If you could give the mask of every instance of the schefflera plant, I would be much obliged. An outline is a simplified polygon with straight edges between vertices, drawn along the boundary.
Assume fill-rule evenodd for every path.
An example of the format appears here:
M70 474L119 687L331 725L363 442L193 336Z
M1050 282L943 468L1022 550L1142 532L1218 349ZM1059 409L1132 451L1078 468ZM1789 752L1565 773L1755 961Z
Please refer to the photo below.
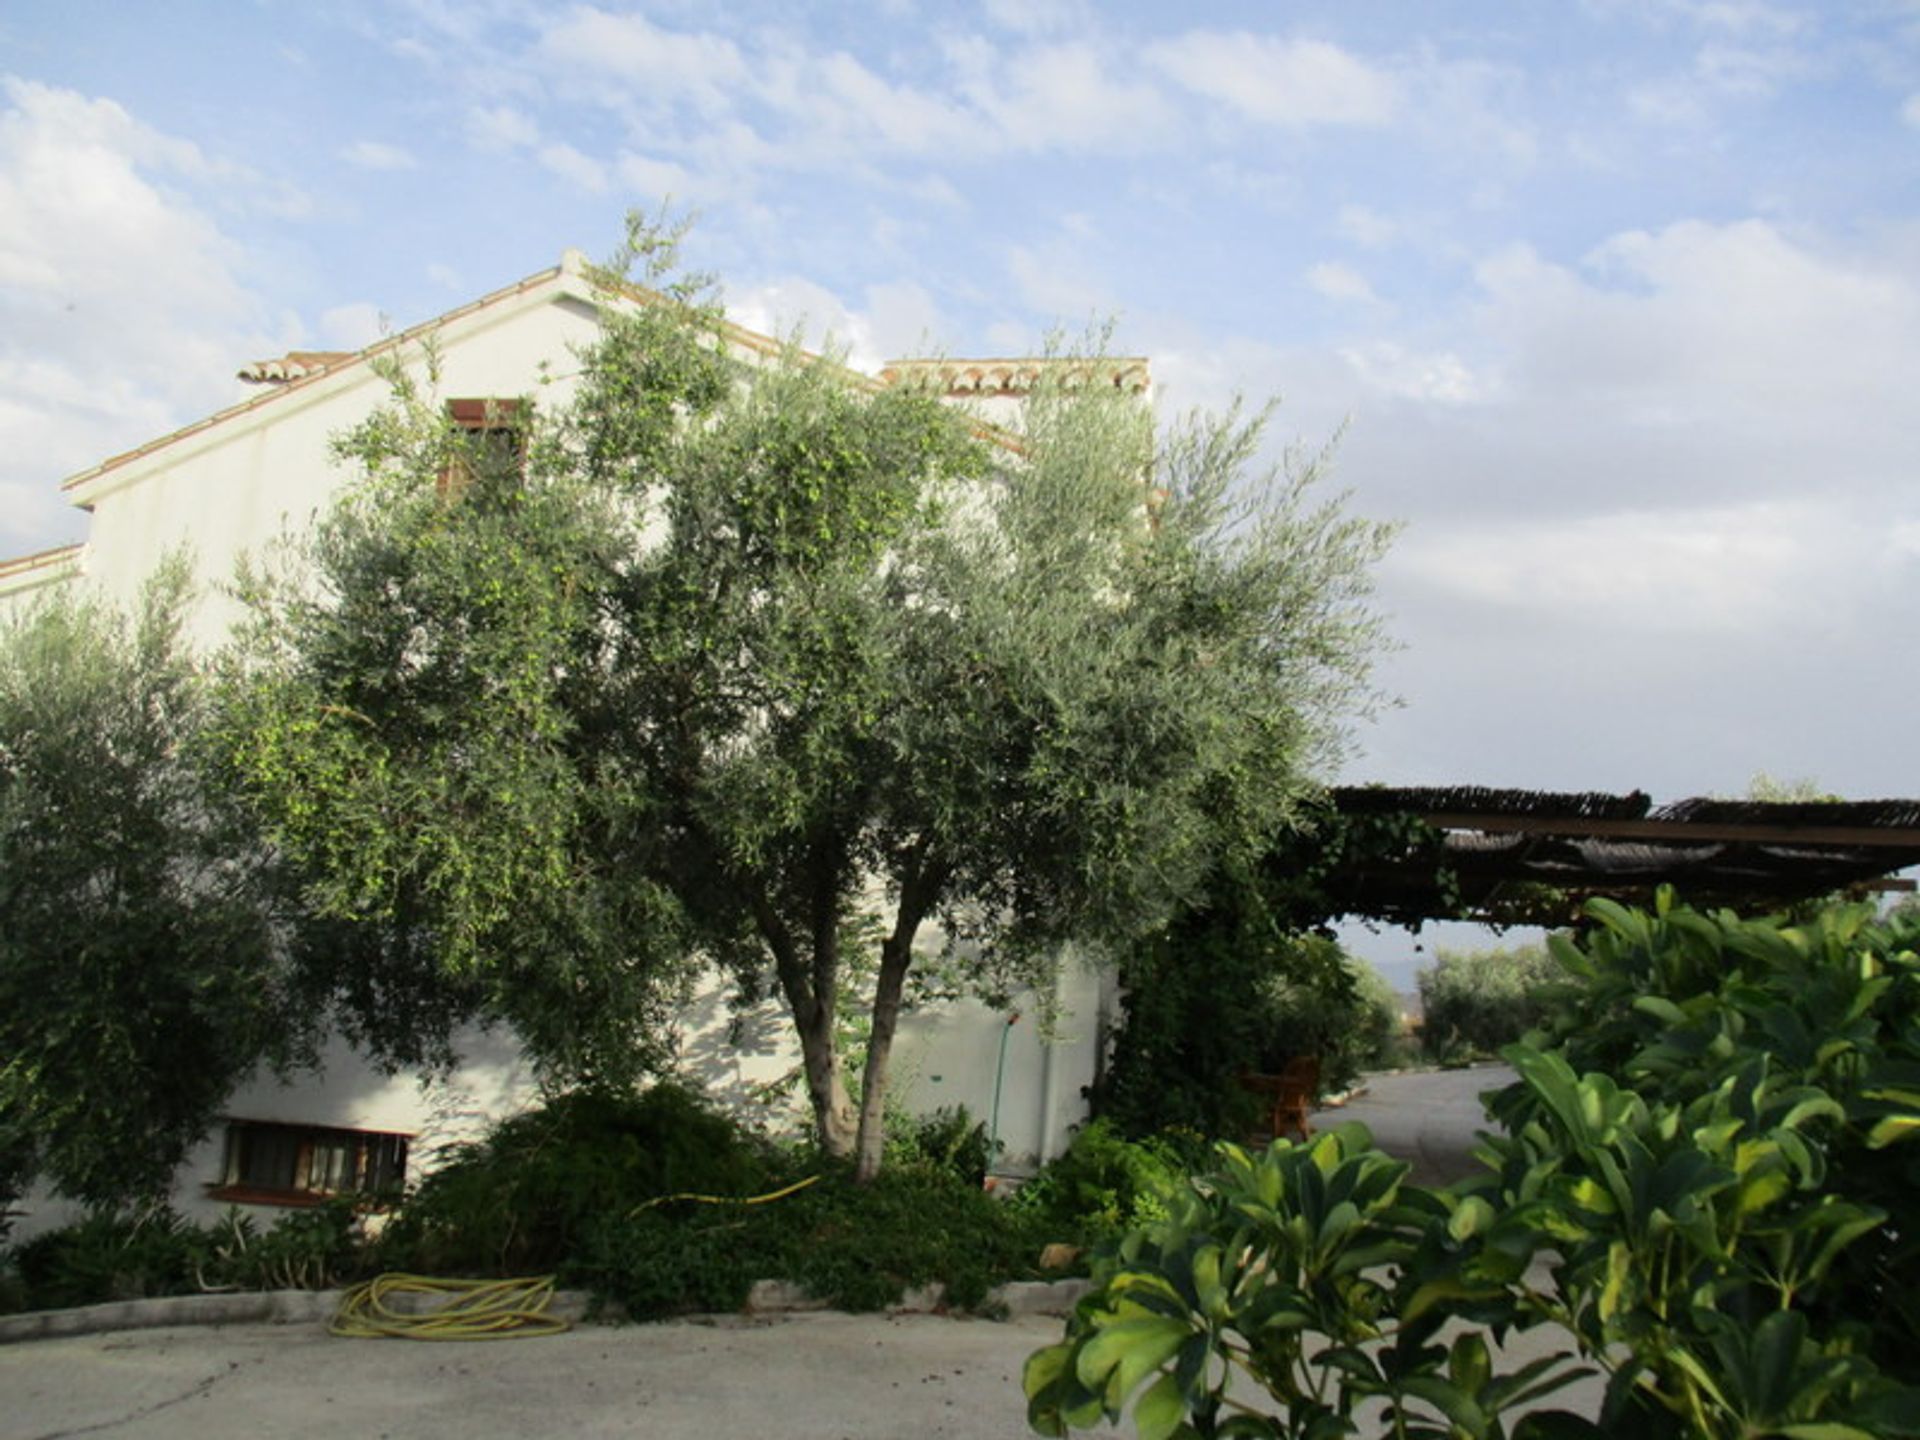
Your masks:
M1302 1144L1280 1141L1260 1155L1222 1144L1220 1168L1192 1180L1166 1219L1130 1232L1096 1267L1094 1287L1075 1309L1064 1340L1031 1356L1023 1373L1031 1426L1041 1434L1058 1436L1132 1415L1142 1440L1176 1437L1297 1437L1313 1440L1371 1432L1414 1438L1597 1436L1594 1426L1564 1411L1534 1411L1509 1430L1503 1416L1518 1405L1543 1398L1585 1372L1559 1353L1536 1359L1510 1373L1496 1373L1488 1336L1530 1319L1508 1288L1525 1256L1489 1250L1481 1238L1492 1214L1484 1202L1407 1184L1408 1166L1376 1150L1365 1127L1349 1123ZM1445 1345L1438 1337L1449 1317L1479 1322Z

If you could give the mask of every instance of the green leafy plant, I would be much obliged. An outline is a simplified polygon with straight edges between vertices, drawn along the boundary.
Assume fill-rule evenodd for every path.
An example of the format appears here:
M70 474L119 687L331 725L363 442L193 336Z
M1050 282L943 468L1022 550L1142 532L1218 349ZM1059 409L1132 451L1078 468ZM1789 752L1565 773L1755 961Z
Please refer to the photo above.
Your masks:
M1448 1264L1447 1245L1479 1224L1478 1211L1403 1183L1408 1167L1373 1149L1365 1127L1349 1124L1300 1146L1281 1140L1259 1156L1224 1144L1219 1167L1183 1188L1168 1218L1131 1231L1095 1269L1095 1288L1076 1308L1063 1341L1031 1356L1023 1376L1031 1424L1041 1434L1060 1435L1132 1414L1142 1440L1170 1437L1330 1437L1350 1434L1376 1417L1386 1434L1407 1437L1505 1436L1504 1411L1545 1396L1578 1373L1565 1357L1548 1356L1507 1375L1496 1375L1484 1335L1472 1331L1445 1347L1435 1342L1444 1314L1418 1298L1424 1275ZM1523 1419L1514 1435L1586 1433L1570 1415ZM1482 1305L1510 1324L1520 1313L1495 1293Z
M1600 1422L1610 1435L1733 1437L1800 1433L1835 1437L1909 1432L1920 1396L1885 1377L1868 1355L1868 1323L1830 1323L1837 1309L1857 1303L1840 1282L1846 1252L1887 1221L1886 1212L1833 1191L1820 1133L1844 1115L1832 1098L1772 1072L1762 1058L1686 1105L1648 1100L1601 1074L1578 1075L1563 1056L1517 1046L1507 1052L1522 1081L1502 1102L1516 1128L1487 1144L1496 1172L1464 1187L1493 1217L1486 1241L1508 1256L1543 1259L1551 1282L1537 1291L1519 1274L1508 1280L1528 1312L1556 1321L1578 1337L1583 1353L1613 1374ZM1462 1275L1446 1293L1472 1294L1473 1282Z
M1650 912L1594 901L1588 909L1595 923L1582 942L1556 941L1553 954L1573 981L1541 1032L1577 1073L1603 1072L1654 1106L1684 1114L1722 1094L1798 1097L1791 1146L1806 1151L1822 1197L1883 1215L1844 1247L1828 1283L1792 1298L1820 1337L1853 1333L1859 1316L1872 1315L1874 1324L1856 1337L1881 1366L1911 1384L1920 1379L1920 1298L1909 1278L1920 1271L1920 1146L1911 1143L1920 1121L1920 917L1878 917L1863 905L1833 906L1799 923L1695 912L1664 891ZM1541 1101L1524 1088L1496 1103L1496 1115L1515 1132L1540 1113Z
M1516 1045L1505 1052L1521 1078L1491 1104L1506 1133L1487 1138L1482 1172L1444 1191L1399 1185L1400 1166L1368 1152L1359 1132L1277 1147L1258 1161L1235 1152L1163 1221L1127 1233L1060 1344L1033 1357L1026 1379L1035 1428L1054 1435L1132 1410L1143 1435L1342 1435L1368 1423L1395 1434L1466 1437L1509 1433L1505 1412L1566 1378L1555 1362L1499 1376L1488 1341L1515 1328L1552 1327L1609 1378L1597 1423L1558 1413L1519 1415L1509 1432L1516 1436L1623 1436L1633 1440L1849 1440L1920 1434L1912 1289L1920 1126L1920 975L1915 917L1876 918L1863 907L1834 907L1801 923L1698 914L1662 892L1650 913L1593 901L1591 932L1552 947L1570 982L1541 1028L1558 1048ZM1228 1385L1232 1371L1265 1388L1279 1409L1259 1411ZM1435 1342L1443 1319L1469 1327L1445 1349ZM1349 1244L1365 1259L1340 1268Z
M1077 1132L1069 1148L1013 1193L1007 1204L1012 1210L1032 1217L1051 1241L1085 1244L1106 1240L1152 1219L1163 1218L1204 1144L1191 1132L1129 1140L1108 1120L1095 1118Z

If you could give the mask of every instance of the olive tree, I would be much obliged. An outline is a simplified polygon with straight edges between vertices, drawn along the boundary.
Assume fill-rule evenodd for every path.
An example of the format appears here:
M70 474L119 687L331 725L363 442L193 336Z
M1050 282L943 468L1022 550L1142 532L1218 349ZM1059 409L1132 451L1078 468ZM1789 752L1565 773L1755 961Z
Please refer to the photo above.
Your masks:
M234 828L231 815L205 787L190 752L203 715L200 690L177 637L186 584L185 566L176 560L157 574L132 618L94 599L62 594L0 627L0 1200L38 1175L60 1192L95 1206L117 1205L163 1195L188 1147L203 1137L233 1085L264 1057L285 1059L298 1051L304 1035L260 854Z
M750 987L769 981L791 1012L821 1145L868 1177L878 1169L889 1060L908 975L939 924L982 986L1041 980L1069 940L1094 946L1157 924L1228 850L1259 848L1288 824L1365 688L1377 628L1364 603L1383 532L1315 496L1311 476L1260 468L1264 415L1189 421L1158 435L1140 402L1099 383L1096 354L1050 368L1016 437L979 426L922 390L880 386L800 350L740 359L708 288L672 278L672 239L638 226L627 253L661 289L641 290L618 264L603 276L602 335L581 352L576 390L550 413L519 403L525 448L476 445L443 420L426 383L396 373L396 403L340 445L365 478L314 538L303 577L255 589L255 629L233 667L226 753L278 844L308 868L325 913L418 936L444 970L477 983L547 1057L604 1072L657 1028L687 959L726 966ZM865 929L880 935L864 1056L839 1054L835 1022L852 1002L848 945Z

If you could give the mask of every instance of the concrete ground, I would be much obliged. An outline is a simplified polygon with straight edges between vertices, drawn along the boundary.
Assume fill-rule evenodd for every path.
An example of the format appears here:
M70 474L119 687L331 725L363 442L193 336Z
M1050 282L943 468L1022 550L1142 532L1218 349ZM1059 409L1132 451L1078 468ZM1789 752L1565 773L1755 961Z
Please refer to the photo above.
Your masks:
M1019 1376L1027 1354L1061 1337L1059 1318L1032 1317L1000 1323L922 1315L856 1316L827 1312L764 1319L579 1329L553 1338L424 1343L335 1339L317 1325L178 1328L31 1342L0 1347L0 1434L18 1440L58 1440L85 1435L223 1440L269 1435L282 1439L487 1440L549 1435L687 1440L774 1435L795 1440L861 1440L916 1436L977 1440L1027 1435Z
M1439 1070L1368 1076L1363 1092L1340 1106L1314 1111L1310 1121L1315 1128L1328 1128L1353 1119L1367 1124L1379 1148L1413 1165L1412 1180L1433 1186L1447 1183L1479 1168L1470 1155L1477 1131L1490 1129L1479 1100L1481 1092L1502 1088L1516 1080L1515 1071L1501 1063L1456 1070Z
M539 1339L431 1343L334 1339L319 1324L182 1327L27 1342L0 1347L0 1434L11 1440L73 1440L82 1436L130 1437L134 1440L341 1440L524 1440L527 1436L624 1437L669 1440L778 1436L785 1440L899 1440L903 1437L1003 1440L1029 1435L1019 1375L1028 1353L1061 1338L1062 1321L1045 1316L993 1322L924 1315L862 1316L817 1312L756 1320L586 1328ZM1551 1404L1596 1414L1600 1382L1589 1378ZM1546 1352L1534 1337L1519 1337L1510 1360Z

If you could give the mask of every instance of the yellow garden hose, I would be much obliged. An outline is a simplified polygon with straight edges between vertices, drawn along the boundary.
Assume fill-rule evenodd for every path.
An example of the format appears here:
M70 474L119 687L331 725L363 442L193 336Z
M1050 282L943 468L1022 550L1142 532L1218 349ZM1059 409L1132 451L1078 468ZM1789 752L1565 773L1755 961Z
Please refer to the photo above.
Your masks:
M749 1206L767 1203L789 1196L817 1182L822 1177L816 1174L772 1192L752 1197L732 1197L683 1192L655 1197L634 1208L629 1215L637 1215L656 1206L679 1201L690 1201L699 1203Z
M571 1323L547 1312L556 1288L553 1275L493 1280L443 1279L387 1272L348 1290L329 1326L331 1335L355 1338L403 1338L429 1340L478 1340L556 1334L569 1329ZM386 1303L388 1296L425 1297L396 1310Z

